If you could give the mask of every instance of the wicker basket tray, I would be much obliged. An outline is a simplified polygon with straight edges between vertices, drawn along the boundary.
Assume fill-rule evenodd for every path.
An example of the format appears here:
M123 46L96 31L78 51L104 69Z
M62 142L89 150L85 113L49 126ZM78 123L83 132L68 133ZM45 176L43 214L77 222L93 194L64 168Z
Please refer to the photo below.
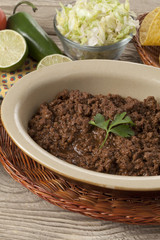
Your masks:
M68 210L76 212L99 219L106 220L136 224L160 224L160 192L142 192L122 191L100 188L90 185L83 184L79 182L74 182L61 176L56 174L33 160L22 152L12 141L7 134L0 120L0 160L6 170L12 177L14 179L23 185L28 189L42 198L53 204Z
M160 47L152 46L154 47L150 46L141 46L139 39L139 30L138 30L136 35L133 39L134 44L138 52L143 63L149 65L156 67L160 67L159 59L160 51ZM147 13L146 13L142 15L141 14L138 18L141 25L142 20L143 20Z

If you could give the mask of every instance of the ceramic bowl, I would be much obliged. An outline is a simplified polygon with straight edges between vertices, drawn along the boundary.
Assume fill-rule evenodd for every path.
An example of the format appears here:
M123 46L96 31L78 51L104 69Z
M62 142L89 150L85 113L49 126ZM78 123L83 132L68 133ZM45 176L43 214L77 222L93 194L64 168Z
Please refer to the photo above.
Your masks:
M80 182L87 183L98 186L113 189L144 191L160 190L160 176L143 177L121 176L95 172L78 167L61 160L47 152L35 143L27 133L27 128L28 122L43 101L51 101L55 96L58 93L64 89L77 89L95 94L109 94L107 93L119 94L125 97L130 96L141 100L149 96L154 96L160 102L160 93L159 95L160 83L159 79L160 73L160 69L144 65L126 62L107 60L84 60L82 61L74 61L60 64L56 64L33 72L25 76L21 79L11 88L3 101L1 111L2 121L5 128L11 138L19 148L36 161L57 173L61 175Z

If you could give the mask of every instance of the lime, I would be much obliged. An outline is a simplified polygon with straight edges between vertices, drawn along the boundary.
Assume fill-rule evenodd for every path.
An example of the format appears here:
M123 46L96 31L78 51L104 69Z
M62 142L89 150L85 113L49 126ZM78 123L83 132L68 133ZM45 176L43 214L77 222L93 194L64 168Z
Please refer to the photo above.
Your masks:
M19 68L24 62L28 54L28 50L26 42L24 38L18 33L15 31L6 29L1 31L0 32L0 70L3 71L13 71Z
M63 55L59 54L51 54L53 55L49 55L43 58L39 63L37 67L37 69L40 69L44 67L59 63L67 62L72 61L71 59Z

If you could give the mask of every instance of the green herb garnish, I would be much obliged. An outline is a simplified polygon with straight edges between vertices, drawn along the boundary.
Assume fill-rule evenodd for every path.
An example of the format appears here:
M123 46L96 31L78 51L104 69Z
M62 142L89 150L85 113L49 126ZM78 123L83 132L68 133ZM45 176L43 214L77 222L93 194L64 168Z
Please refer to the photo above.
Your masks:
M124 112L123 113L115 115L115 117L113 121L110 119L109 118L106 122L103 115L99 113L94 117L94 121L89 121L89 124L91 124L105 130L106 131L106 135L105 138L100 147L101 148L103 147L107 139L110 132L111 132L119 136L124 137L129 137L134 135L134 131L130 127L135 125L129 116L126 116L126 114L128 113Z

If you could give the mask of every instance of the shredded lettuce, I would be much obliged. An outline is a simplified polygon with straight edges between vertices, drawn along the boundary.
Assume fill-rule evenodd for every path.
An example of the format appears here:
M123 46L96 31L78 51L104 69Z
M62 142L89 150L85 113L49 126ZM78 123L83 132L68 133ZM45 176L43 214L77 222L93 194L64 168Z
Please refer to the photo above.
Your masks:
M56 16L57 23L57 27L61 33L63 35L67 38L82 45L97 46L109 45L117 42L123 39L131 36L136 34L136 29L140 23L131 16L135 16L133 12L130 12L130 8L129 1L127 0L123 3L121 3L117 0L77 0L74 5L69 4L65 7L62 3L60 12L57 9L57 18Z

